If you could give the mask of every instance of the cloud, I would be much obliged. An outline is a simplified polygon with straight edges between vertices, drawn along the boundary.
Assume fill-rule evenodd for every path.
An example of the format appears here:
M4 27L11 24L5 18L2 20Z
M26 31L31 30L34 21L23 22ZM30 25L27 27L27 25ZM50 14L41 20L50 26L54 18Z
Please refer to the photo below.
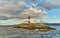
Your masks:
M46 12L44 11L36 8L30 7L26 9L24 11L18 15L19 16L22 18L25 18L29 16L32 18L37 18L38 17L39 18L42 14L42 16L48 12Z
M60 0L41 0L41 3L40 0L26 0L24 1L32 3L32 5L38 7L42 7L48 10L56 8L59 8L60 6Z
M18 16L15 15L18 15L21 11L25 9L25 7L23 6L25 2L24 0L0 0L0 16L1 18L0 19L4 19L3 17L7 18L5 19L10 18L14 18Z
M46 13L45 10L42 10L37 8L33 8L32 6L31 7L28 7L25 4L30 1L33 4L33 2L35 3L36 2L36 0L0 0L0 3L1 5L0 5L0 17L1 19L10 19L10 18L26 18L29 14L32 18L40 18L39 14L40 15L40 13L44 13L45 14ZM26 12L24 10L26 10ZM30 11L32 11L31 13ZM24 14L26 14L25 16ZM29 11L29 10L31 10ZM27 13L27 12L29 12ZM32 7L32 8L31 7ZM27 10L28 10L28 11ZM33 12L33 13L32 13Z
M53 21L56 23L60 23L60 21L58 20Z
M18 15L18 17L22 18L23 19L27 19L29 15L31 18L38 20L37 19L41 22L47 22L46 18L47 20L47 12L44 10L39 9L31 7L28 8L23 11L23 12Z
M60 0L45 0L43 1L36 6L41 6L49 10L50 9L59 8L60 6Z
M14 25L23 23L27 23L28 21L28 19L21 19L23 20L19 19L9 19L7 20L0 20L0 25ZM42 22L38 20L40 19L35 19L31 18L30 21L32 23L40 23Z
M32 19L31 20L33 23L35 20L39 22L46 22L46 19L45 19L47 16L45 16L47 13L43 8L40 8L39 6L35 7L37 3L38 4L38 2L36 2L36 0L0 0L0 26L1 24L6 25L7 24L8 25L8 24L18 24L18 23L23 22L17 19L16 20L11 18L20 18L20 19L22 18L23 19L24 18L24 20L27 20L27 18L30 15ZM29 5L31 3L31 5ZM26 3L29 3L29 4ZM41 15L43 15L41 16ZM28 6L29 5L29 6ZM6 20L7 19L7 20Z
M9 19L7 20L0 20L0 25L13 25L22 23L22 21L18 19Z
M22 19L24 20L16 19L10 19L6 20L0 20L0 25L13 25L23 23L25 23L23 22L27 23L28 19ZM33 23L41 23L36 19L30 19L30 22Z

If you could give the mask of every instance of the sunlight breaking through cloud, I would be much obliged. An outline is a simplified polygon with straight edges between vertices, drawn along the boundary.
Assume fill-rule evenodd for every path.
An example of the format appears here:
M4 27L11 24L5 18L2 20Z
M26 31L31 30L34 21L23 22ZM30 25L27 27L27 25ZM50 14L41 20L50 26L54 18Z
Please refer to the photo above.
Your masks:
M28 15L29 16L32 18L37 20L38 18L41 24L42 23L47 22L47 12L43 11L43 10L31 7L27 8L29 9L25 9L21 14L20 12L20 16L19 14L20 18L25 19L27 19Z
M39 22L47 22L47 17L48 19L47 15L47 11L46 13L45 9L42 8L45 8L37 5L38 4L41 2L36 2L40 0L35 1L37 0L0 0L0 20L4 20L16 18L19 19L27 19L28 16L32 16L30 17L36 20L39 20ZM15 23L14 21L13 23ZM17 20L16 19L16 21L17 21ZM3 23L3 22L2 21L2 23ZM7 22L6 23L7 25ZM9 23L10 23L10 22L9 21Z

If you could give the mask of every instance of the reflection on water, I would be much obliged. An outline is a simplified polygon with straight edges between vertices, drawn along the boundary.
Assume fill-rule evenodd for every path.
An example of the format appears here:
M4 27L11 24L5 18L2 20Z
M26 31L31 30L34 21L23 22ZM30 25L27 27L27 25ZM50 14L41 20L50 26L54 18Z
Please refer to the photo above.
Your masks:
M52 27L57 28L57 30L51 30L47 32L41 32L40 30L33 32L26 31L26 29L19 29L13 28L15 29L4 27L0 27L0 38L60 38L60 30L58 30L60 26L58 25L53 26L55 25L53 25L49 25Z

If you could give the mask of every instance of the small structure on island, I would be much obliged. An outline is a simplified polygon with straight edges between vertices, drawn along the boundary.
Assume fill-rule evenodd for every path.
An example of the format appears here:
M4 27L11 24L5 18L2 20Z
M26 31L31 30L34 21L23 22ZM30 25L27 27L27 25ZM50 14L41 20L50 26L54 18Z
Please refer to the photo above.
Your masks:
M28 24L30 25L30 16L28 16ZM29 27L30 27L31 26L29 26Z

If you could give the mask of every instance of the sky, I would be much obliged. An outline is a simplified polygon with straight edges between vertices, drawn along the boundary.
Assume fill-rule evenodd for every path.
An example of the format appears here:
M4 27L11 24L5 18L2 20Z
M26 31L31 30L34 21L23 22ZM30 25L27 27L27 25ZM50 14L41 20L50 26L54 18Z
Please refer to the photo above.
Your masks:
M45 17L43 18L43 21L47 22L47 23L60 23L60 17L59 16L60 16L60 0L0 0L0 25L8 25L8 24L18 24L18 23L21 23L21 20L26 20L27 16L30 15L32 18L34 18L34 20L38 20L39 21L41 20L40 17L42 17L42 16L40 16L41 13L46 14ZM33 10L33 13L30 12L31 10ZM37 12L35 13L35 12ZM33 15L33 14L35 14ZM27 11L28 10L28 11ZM29 11L30 10L30 11ZM29 12L29 13L28 13ZM46 18L46 19L45 19Z

